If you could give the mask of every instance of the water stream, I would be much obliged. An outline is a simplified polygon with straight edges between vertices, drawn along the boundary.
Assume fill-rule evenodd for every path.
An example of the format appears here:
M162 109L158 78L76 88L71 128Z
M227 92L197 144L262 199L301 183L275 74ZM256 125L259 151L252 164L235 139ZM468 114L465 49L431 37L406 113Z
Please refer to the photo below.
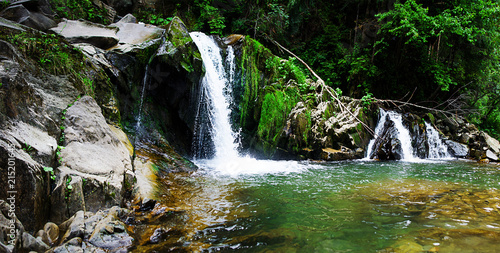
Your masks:
M450 160L446 161L415 159L409 131L403 126L401 114L381 110L380 119L375 132L381 135L382 127L388 120L393 121L403 148L403 161L383 162L369 160L325 163L259 160L238 154L238 132L233 130L230 121L231 83L234 79L234 69L231 64L232 48L227 48L227 59L212 38L201 33L191 33L192 38L198 46L203 58L206 74L202 81L197 119L198 126L194 143L199 153L195 162L200 168L195 174L171 173L160 179L158 196L164 196L144 222L135 223L136 243L132 252L364 252L495 252L500 242L500 171L497 166ZM428 139L438 142L432 127L427 127ZM443 157L444 152L436 151L431 157ZM369 142L368 157L373 151L373 142ZM162 238L159 243L151 243L152 238Z

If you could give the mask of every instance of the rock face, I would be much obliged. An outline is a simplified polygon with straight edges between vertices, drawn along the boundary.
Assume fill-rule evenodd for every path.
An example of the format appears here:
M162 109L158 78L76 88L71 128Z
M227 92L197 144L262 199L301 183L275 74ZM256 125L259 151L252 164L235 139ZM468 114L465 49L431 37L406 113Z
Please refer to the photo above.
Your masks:
M132 165L128 149L118 138L106 122L97 103L90 96L84 96L67 110L65 122L65 146L60 152L61 163L59 179L55 192L58 188L67 188L62 192L75 196L76 193L81 193L75 201L69 201L73 204L79 202L84 204L85 209L94 212L104 206L120 205L122 198L122 187L125 173L132 170ZM85 184L81 183L73 185L76 191L68 192L67 185L75 180L81 181L81 177L86 180ZM60 200L53 200L53 206L61 205ZM53 217L54 222L68 217Z

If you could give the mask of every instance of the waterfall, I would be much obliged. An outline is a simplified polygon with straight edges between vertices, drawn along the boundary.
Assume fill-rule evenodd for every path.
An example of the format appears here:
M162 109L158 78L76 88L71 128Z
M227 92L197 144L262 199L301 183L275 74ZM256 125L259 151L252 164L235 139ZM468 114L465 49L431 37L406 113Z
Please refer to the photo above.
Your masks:
M451 158L447 147L443 141L440 137L438 131L430 124L426 122L425 121L426 130L426 134L428 146L429 147L428 152L428 158L435 159Z
M395 124L398 134L397 138L398 137L401 143L402 151L402 160L415 160L413 149L411 141L411 136L409 130L405 127L404 126L402 120L402 115L398 113L391 111L388 112L389 117Z
M142 110L143 106L146 87L148 85L149 77L148 79L149 73L149 64L147 64L145 69L145 73L143 78L141 95L140 100L139 110L138 113L136 127L136 132L138 132L140 130L142 118Z
M402 115L393 111L386 111L380 108L380 117L379 121L375 130L375 138L370 141L369 143L367 155L365 159L370 159L374 150L376 143L376 138L380 138L382 137L385 126L387 120L394 122L394 128L396 129L394 138L396 138L400 141L401 145L401 160L410 161L416 160L413 149L411 141L411 136L409 131L403 124L402 119Z
M229 67L227 73L225 68L221 50L214 39L200 32L192 32L190 35L200 51L205 69L205 74L201 81L196 119L195 139L193 145L196 158L208 158L212 156L216 158L235 158L239 156L238 151L239 144L237 141L238 134L232 130L230 119L230 106L232 102L232 96L231 83L234 78L234 71L235 67L234 58L234 52L230 46L228 46L226 63Z
M381 108L379 110L379 120L376 127L374 132L375 134L374 138L371 140L370 141L368 145L367 152L365 159L370 159L371 156L374 150L373 149L375 144L376 138L380 137L382 133L386 120L386 118L387 112Z

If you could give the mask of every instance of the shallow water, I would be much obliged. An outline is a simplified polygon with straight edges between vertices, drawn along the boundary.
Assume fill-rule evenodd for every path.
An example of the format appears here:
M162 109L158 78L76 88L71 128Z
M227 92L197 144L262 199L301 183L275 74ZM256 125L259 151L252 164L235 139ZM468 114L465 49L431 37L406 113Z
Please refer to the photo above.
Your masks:
M226 165L212 161L197 161L203 169L193 174L178 174L165 177L159 191L163 201L164 211L171 211L177 214L177 222L168 222L169 229L177 232L163 235L162 243L152 245L147 242L152 229L135 229L145 238L135 250L147 252L153 249L159 252L175 247L177 251L196 252L203 251L212 252L375 252L500 252L500 192L500 171L498 166L459 161L429 161L418 163L359 161L328 163L266 162L249 159L241 161L227 161ZM238 173L230 172L237 167L246 167ZM261 167L252 169L252 164Z

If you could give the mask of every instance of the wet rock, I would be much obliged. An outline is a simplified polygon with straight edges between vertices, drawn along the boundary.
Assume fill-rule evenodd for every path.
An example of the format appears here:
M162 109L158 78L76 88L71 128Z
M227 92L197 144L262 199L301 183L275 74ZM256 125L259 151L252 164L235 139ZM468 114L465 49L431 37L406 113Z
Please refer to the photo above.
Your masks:
M340 150L328 149L329 148L322 149L322 154L321 152L320 157L322 160L329 161L334 161L349 160L362 158L363 152L362 150L355 152L351 150L344 147L345 148Z
M163 228L157 228L151 236L150 239L150 243L151 243L155 244L160 242L165 239L166 235L168 231Z
M240 34L232 34L224 38L224 43L228 45L232 45L236 43L241 43L245 38L245 36Z
M107 49L112 47L118 43L119 39L116 34L118 32L118 28L114 27L109 27L85 21L66 20L58 24L58 26L51 29L50 30L64 37L71 43L87 43L95 46L102 49Z
M145 200L144 198L139 209L141 211L150 211L155 207L156 203L156 201L155 200L146 198Z
M465 158L469 153L469 148L464 144L459 143L451 140L444 140L445 144L448 146L448 150L452 156L460 158Z
M400 140L397 138L398 134L398 131L395 126L393 121L389 120L386 120L382 133L375 141L374 149L375 151L371 158L376 158L382 160L400 160L402 157L402 149Z

